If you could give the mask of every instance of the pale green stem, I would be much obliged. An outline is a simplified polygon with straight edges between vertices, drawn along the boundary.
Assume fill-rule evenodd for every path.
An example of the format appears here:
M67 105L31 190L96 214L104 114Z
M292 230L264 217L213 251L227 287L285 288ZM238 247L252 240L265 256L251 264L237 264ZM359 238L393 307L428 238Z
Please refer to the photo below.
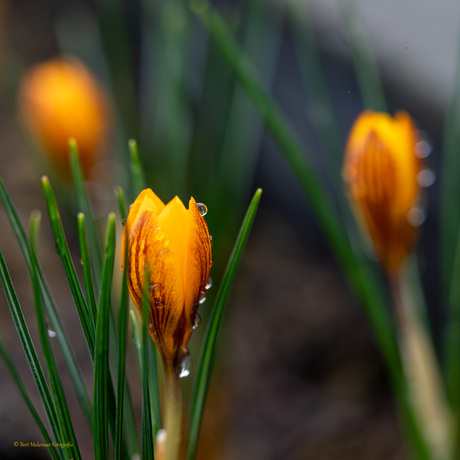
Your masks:
M442 388L441 374L432 344L416 313L414 302L408 284L405 279L403 269L400 272L390 277L393 300L396 313L401 355L409 391L409 397L420 426L421 431L425 438L433 460L449 460L452 449L452 428L451 417L447 407Z
M168 364L164 363L164 425L166 431L165 460L178 460L180 452L182 424L182 390L180 380L172 364Z

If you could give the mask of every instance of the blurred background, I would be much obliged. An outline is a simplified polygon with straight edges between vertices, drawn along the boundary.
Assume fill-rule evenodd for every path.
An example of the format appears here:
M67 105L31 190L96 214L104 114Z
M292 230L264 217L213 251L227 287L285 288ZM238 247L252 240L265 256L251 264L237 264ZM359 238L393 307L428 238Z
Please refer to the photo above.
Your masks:
M66 280L52 240L39 178L48 173L58 194L66 232L76 263L79 259L75 201L70 183L40 151L27 132L17 106L21 79L29 67L65 53L81 60L107 91L111 115L107 117L107 140L87 178L96 217L104 228L107 211L117 209L112 187L120 183L131 201L134 197L127 173L128 139L137 139L149 186L166 202L177 193L185 203L191 195L208 206L207 220L213 239L213 278L217 285L244 212L256 187L264 188L261 206L232 291L224 321L197 457L201 460L404 459L409 457L384 364L367 322L295 179L269 133L198 17L202 1L13 0L0 2L0 173L25 225L32 209L42 210L41 260L82 367L91 386L90 365ZM438 179L444 123L456 77L460 4L454 1L358 0L345 12L338 0L268 1L258 0L212 1L230 27L302 144L306 156L333 199L331 168L326 161L321 128L335 119L336 133L333 162L336 174L340 169L341 153L349 128L364 106L355 72L349 38L358 33L379 70L390 114L401 108L410 113L432 147L429 165ZM48 458L45 450L13 448L13 441L40 441L38 432L4 366L0 365L0 458ZM435 338L440 336L445 316L439 306L439 274L436 257L438 181L426 191L426 220L421 230L417 253ZM29 325L35 335L32 296L25 265L2 208L0 242ZM32 395L37 395L4 298L0 295L0 331ZM201 326L191 340L192 357L199 352ZM85 438L84 418L77 407L74 416L82 425L76 436ZM200 309L204 325L212 302L212 297ZM325 87L330 105L317 97ZM133 399L139 409L141 396L133 388ZM82 451L84 458L92 458L90 444ZM134 386L138 368L132 366Z

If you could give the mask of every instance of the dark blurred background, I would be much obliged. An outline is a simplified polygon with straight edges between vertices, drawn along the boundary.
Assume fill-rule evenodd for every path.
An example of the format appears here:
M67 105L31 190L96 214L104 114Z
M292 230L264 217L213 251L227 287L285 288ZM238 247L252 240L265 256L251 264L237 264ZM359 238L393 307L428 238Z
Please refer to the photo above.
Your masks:
M330 460L335 459L396 460L409 458L384 365L366 320L311 213L305 199L269 134L263 133L251 189L262 187L264 192L259 212L231 294L219 343L219 356L213 376L197 459L230 460ZM357 3L380 69L391 113L400 108L408 110L431 141L433 152L429 160L431 168L438 174L442 131L455 74L460 6L448 1L433 2L389 1L361 1ZM95 6L92 1L4 0L0 4L1 26L0 173L25 224L32 209L40 209L46 218L40 184L41 166L32 159L17 125L15 89L24 68L59 54L64 28L83 41L95 31ZM307 0L303 6L314 31L342 138L363 106L336 0ZM280 41L272 85L272 93L307 149L311 161L322 173L320 143L312 120L319 115L312 107L302 80L291 28L279 0ZM0 364L0 458L47 458L47 453L38 449L13 448L13 441L39 440L40 436L4 366ZM438 187L437 182L427 192L427 219L421 231L418 254L435 336L439 338L443 324L443 312L438 310L439 284L437 265L436 226ZM89 375L90 367L68 289L46 219L42 219L41 258L83 368ZM22 256L1 208L0 247L4 253L30 328L36 336L31 293ZM3 296L0 296L0 331L36 402L40 404ZM138 63L141 59L140 3L125 1L124 12L127 21L135 75L140 79ZM219 9L236 23L244 20L249 1L216 2ZM77 261L79 257L73 211L69 212L65 227ZM76 436L83 439L87 433L80 410L75 409L75 418L82 425ZM83 442L83 458L91 458L91 444ZM94 71L104 73L98 62L88 62ZM145 97L137 86L137 104L142 105ZM88 29L72 28L72 24L88 24ZM212 211L210 207L210 230L213 235ZM144 152L151 160L156 152ZM203 323L208 315L204 308Z

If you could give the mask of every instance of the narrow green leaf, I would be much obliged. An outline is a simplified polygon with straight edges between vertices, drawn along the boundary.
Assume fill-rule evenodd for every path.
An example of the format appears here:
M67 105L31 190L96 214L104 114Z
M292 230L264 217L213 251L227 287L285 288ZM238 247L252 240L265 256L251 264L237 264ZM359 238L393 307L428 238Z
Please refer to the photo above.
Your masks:
M258 188L249 206L242 224L226 269L222 280L220 284L212 314L203 343L201 357L195 382L191 404L189 441L186 460L193 460L195 454L202 415L212 367L217 337L220 327L230 289L244 248L252 227L262 192L262 190Z
M97 312L95 357L94 364L94 388L93 392L94 410L94 425L95 429L94 444L95 456L96 460L105 460L109 458L108 443L109 409L108 405L109 395L109 386L111 386L111 381L109 365L109 322L110 300L110 292L113 273L115 252L115 216L112 212L108 218L107 242Z
M364 105L366 108L378 111L385 111L387 110L384 92L378 69L371 48L368 37L364 30L362 18L358 7L354 0L343 1L338 3L341 8L347 29L351 51L354 62L360 90Z
M120 186L118 186L114 189L117 200L120 215L123 226L126 218L127 220L128 213L128 209L126 205L126 199L125 194L123 190Z
M31 250L31 259L33 271L32 282L34 295L35 307L39 335L51 389L51 393L55 405L61 436L65 443L69 443L70 447L64 447L63 450L66 456L70 460L75 458L81 459L77 441L66 399L63 387L52 350L50 342L49 332L43 311L41 289L37 271L38 264L37 247L39 228L41 215L38 211L31 214L29 233L29 242Z
M43 437L44 442L51 445L52 441L48 432L39 415L23 383L22 379L17 370L3 342L3 340L0 336L0 355L4 362L15 384L19 391ZM60 457L57 453L55 448L51 446L48 450L53 460L59 460Z
M101 274L101 269L102 259L101 261L102 247L98 233L92 218L91 209L85 186L84 179L80 163L77 144L74 138L69 141L71 165L75 189L80 210L86 217L86 227L89 243L90 252L96 280L99 281Z
M61 258L77 311L83 330L91 357L94 359L94 337L90 324L88 309L79 283L77 277L74 265L70 255L61 220L54 194L48 179L45 175L42 179L42 183L51 225L56 244L56 248Z
M141 373L142 393L143 397L142 402L142 428L141 432L142 448L142 460L149 460L153 458L153 439L158 427L154 427L152 421L150 386L149 385L150 378L149 375L149 341L151 339L148 332L146 323L143 319L141 329L141 367L142 371ZM149 292L144 292L143 299L143 318L148 318L150 307L148 293ZM144 287L144 291L148 290L148 287Z
M90 323L92 330L92 334L95 335L97 311L95 294L94 289L92 266L89 251L85 222L85 217L83 213L78 213L78 229L80 249L82 259L81 260L83 267L85 291L86 291L86 300L89 310Z
M126 352L127 330L129 307L129 296L126 278L127 274L126 263L123 272L123 277L118 322L118 347L117 380L116 418L114 446L114 460L122 460L122 447L123 425L124 408L125 386L126 381L125 377L126 365Z
M145 178L140 160L137 142L133 139L128 141L130 156L130 164L131 180L133 185L134 191L134 198L138 196L146 187Z
M56 333L56 336L82 408L91 431L92 431L92 409L80 369L68 340L68 335L64 329L55 304L40 266L37 267L45 307L51 326ZM21 223L16 210L6 190L2 181L0 179L0 199L4 206L6 213L17 239L24 256L30 276L32 277L33 270L31 262L29 245L25 231Z
M50 392L33 343L15 291L9 274L3 254L0 249L0 279L11 314L32 374L36 385L52 431L56 440L63 441L60 436L59 425L57 419L56 409L53 403Z

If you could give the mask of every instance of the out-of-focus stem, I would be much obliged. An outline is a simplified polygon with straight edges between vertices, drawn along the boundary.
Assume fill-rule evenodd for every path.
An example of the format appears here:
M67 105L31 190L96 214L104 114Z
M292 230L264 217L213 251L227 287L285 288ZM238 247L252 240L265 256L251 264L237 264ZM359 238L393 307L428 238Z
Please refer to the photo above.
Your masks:
M180 380L172 364L164 363L164 426L166 433L165 453L164 460L178 460L180 451L182 422L182 390Z
M433 460L447 460L451 458L452 440L451 420L442 389L441 375L437 360L431 343L416 313L414 302L404 276L404 271L402 270L397 274L390 277L390 281L395 311L397 318L401 356L408 385L410 401L420 424L421 429L432 455Z

